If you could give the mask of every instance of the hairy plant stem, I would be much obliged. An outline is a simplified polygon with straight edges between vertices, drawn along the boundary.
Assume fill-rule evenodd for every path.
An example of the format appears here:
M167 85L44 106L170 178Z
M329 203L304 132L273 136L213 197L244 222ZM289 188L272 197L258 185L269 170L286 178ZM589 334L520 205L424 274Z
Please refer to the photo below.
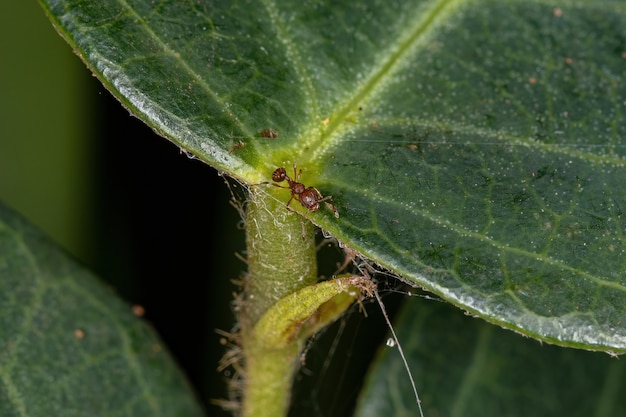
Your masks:
M304 226L301 217L285 209L285 204L265 193L253 191L249 195L246 217L246 242L248 258L248 271L245 282L241 307L239 313L239 323L241 331L241 342L245 358L245 383L243 395L242 417L277 417L286 415L290 397L292 379L297 368L301 342L297 338L285 346L278 347L265 344L254 332L255 326L271 306L284 297L317 282L317 269L313 225L304 219ZM305 239L303 240L303 226Z

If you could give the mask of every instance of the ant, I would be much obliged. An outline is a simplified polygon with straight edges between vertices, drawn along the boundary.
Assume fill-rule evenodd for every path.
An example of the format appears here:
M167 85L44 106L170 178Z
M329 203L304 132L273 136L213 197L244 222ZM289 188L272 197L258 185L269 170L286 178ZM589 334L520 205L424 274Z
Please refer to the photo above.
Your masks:
M273 172L272 177L273 183L265 183L281 188L285 188L290 190L291 196L286 205L287 210L294 211L289 206L293 199L298 200L302 206L312 212L317 212L320 208L320 202L324 202L333 212L335 217L339 219L339 214L334 205L334 202L331 195L325 197L314 187L306 187L303 183L299 182L302 174L302 170L297 171L297 169L295 161L293 165L295 179L290 178L287 174L286 169L282 167L278 168ZM284 186L276 184L287 180L288 186Z

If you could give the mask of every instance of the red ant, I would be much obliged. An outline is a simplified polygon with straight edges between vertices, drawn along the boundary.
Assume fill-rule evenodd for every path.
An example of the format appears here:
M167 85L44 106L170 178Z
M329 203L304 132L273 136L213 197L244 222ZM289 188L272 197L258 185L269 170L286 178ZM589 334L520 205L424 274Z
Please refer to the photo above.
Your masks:
M299 201L302 206L312 212L317 212L320 208L320 202L324 202L333 212L335 217L339 219L339 214L334 205L334 202L331 195L325 197L314 187L306 187L303 183L299 182L302 174L302 170L298 170L295 161L293 165L295 179L291 179L286 173L286 169L282 167L278 168L273 172L272 177L273 183L266 183L281 188L285 188L290 190L291 196L286 205L288 211L295 211L288 206L294 198ZM283 186L275 183L287 181L288 186Z

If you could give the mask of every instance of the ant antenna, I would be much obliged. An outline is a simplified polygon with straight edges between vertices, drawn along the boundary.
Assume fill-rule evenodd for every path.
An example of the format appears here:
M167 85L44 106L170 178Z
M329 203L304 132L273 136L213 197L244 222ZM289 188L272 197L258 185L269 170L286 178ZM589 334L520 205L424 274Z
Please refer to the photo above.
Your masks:
M425 417L421 406L421 402L414 379L400 343L396 335L381 298L378 291L377 287L374 287L372 291L380 307L386 322L391 332L394 341L397 346L404 365L409 377L419 411L420 417ZM372 281L374 281L366 270L362 269L360 265L354 264L362 274L362 275ZM370 265L365 264L366 268Z

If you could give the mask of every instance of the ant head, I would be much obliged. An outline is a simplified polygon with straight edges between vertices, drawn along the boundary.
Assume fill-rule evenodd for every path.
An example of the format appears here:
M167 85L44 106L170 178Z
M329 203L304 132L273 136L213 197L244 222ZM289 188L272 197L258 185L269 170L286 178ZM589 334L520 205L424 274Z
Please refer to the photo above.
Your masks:
M277 182L281 182L288 178L286 172L285 168L280 167L282 168L278 168L273 172L272 177L273 181Z

